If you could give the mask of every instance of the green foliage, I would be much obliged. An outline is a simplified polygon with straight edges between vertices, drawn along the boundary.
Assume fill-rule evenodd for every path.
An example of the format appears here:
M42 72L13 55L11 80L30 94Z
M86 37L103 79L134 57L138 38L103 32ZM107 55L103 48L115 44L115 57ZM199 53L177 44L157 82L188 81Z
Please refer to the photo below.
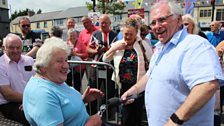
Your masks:
M14 20L16 17L21 16L27 16L28 14L29 13L33 15L35 14L35 11L33 10L31 10L27 8L24 10L15 11L11 16L10 20ZM37 12L37 14L40 14L42 12L40 8Z
M93 8L93 4L89 2L86 2L86 6L88 10L92 10Z
M42 10L40 8L37 12L37 14L41 14L42 12Z
M117 14L121 14L126 6L125 5L123 2L117 2L119 1L111 2L104 2L104 6L103 3L103 1L102 0L98 0L97 4L96 5L96 10L100 12L101 13L103 13L105 11L106 14L111 14L115 15ZM91 2L86 2L86 6L88 10L93 10L93 3Z

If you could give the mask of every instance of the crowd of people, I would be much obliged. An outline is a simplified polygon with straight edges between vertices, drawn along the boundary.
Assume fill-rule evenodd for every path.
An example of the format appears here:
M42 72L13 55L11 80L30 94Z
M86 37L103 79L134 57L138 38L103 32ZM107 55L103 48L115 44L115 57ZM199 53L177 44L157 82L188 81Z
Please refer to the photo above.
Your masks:
M26 126L30 125L35 126L44 126L48 125L61 126L72 126L76 125L85 126L102 126L106 125L102 120L102 118L98 113L97 101L102 100L101 104L105 103L105 95L108 99L117 96L115 89L115 84L119 87L121 95L122 107L121 125L126 126L141 126L142 117L145 107L148 125L153 126L221 126L221 121L222 105L224 97L224 74L223 58L224 52L224 31L221 31L221 26L220 22L216 21L211 22L211 31L206 34L200 30L194 18L190 14L182 15L181 9L178 4L173 1L165 0L159 1L152 5L150 13L150 23L148 26L139 15L133 15L126 19L121 25L121 30L118 34L110 28L111 22L109 15L103 13L99 18L99 26L94 25L90 17L84 15L81 20L85 30L79 31L75 29L76 21L72 18L68 18L66 22L66 29L55 26L51 29L50 37L43 42L38 34L35 33L31 30L29 18L24 17L19 20L19 25L22 34L18 35L10 33L3 40L0 61L0 111L5 117L19 122ZM89 65L76 65L68 64L68 60L105 62L114 66L115 70L103 66ZM82 87L82 79L85 72L88 79L88 85L84 92L81 91ZM107 79L98 78L97 73L99 69L108 71L106 77ZM126 99L133 95L139 95L138 99ZM109 113L113 113L112 109Z

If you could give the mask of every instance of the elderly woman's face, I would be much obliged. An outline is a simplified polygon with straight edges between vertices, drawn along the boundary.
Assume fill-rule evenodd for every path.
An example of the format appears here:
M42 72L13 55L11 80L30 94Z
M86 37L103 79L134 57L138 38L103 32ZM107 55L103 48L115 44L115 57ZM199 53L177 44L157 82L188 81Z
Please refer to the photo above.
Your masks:
M185 18L183 18L183 23L184 25L187 29L188 33L193 34L193 28L194 28L193 24L189 19Z
M133 27L124 27L123 31L123 35L124 39L128 46L129 45L133 45L137 37L137 32L135 28Z
M77 33L75 32L71 32L70 34L69 32L68 40L71 41L74 45L74 43L78 38L77 37Z
M46 78L53 82L57 84L62 84L67 78L67 73L69 69L69 64L68 66L67 59L68 55L67 54L64 50L60 49L56 49L52 52L52 56L47 68L46 69Z

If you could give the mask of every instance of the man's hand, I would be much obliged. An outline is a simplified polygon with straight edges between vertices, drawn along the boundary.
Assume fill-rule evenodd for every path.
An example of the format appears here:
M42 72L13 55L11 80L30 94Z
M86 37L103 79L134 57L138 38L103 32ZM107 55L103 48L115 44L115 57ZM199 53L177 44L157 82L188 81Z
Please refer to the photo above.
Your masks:
M83 97L83 101L87 103L90 102L94 101L94 100L102 98L104 96L103 92L95 88L91 88L88 86L86 90L84 92L82 96Z
M100 54L107 51L109 49L107 47L103 46L102 47L98 48L100 47L97 48L97 53Z

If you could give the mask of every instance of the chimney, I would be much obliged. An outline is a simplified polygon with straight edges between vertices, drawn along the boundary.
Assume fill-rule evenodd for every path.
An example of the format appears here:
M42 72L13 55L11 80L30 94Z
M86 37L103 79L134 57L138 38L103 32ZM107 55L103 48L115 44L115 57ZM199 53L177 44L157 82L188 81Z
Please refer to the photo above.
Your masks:
M28 10L28 16L30 17L34 15L35 13L35 12Z

